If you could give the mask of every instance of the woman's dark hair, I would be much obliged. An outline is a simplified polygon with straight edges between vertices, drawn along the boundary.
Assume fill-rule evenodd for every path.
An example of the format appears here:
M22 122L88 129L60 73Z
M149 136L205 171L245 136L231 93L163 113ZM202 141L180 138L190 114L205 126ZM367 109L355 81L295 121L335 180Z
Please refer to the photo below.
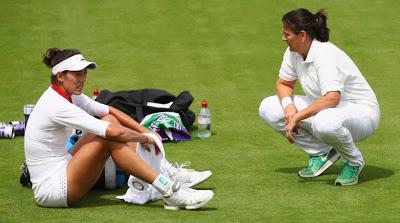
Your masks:
M324 9L319 10L314 16L309 10L302 8L297 9L286 13L282 18L282 22L286 23L290 28L293 32L298 33L302 30L306 31L312 40L315 38L322 42L327 42L329 39L329 29L326 22L327 21L327 17Z
M44 55L43 58L42 62L48 67L51 68L55 66L55 65L68 58L77 54L81 54L79 53L81 52L75 49L67 49L61 50L57 48L49 48ZM56 75L51 74L50 78L52 84L56 83L57 80Z

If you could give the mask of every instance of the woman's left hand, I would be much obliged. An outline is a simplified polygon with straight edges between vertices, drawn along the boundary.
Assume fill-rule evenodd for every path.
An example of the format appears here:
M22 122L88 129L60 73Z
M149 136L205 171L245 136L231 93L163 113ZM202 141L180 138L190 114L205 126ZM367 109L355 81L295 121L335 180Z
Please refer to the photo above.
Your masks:
M160 135L154 130L150 131L150 133L152 133L156 135L160 140L161 142L162 140L162 139Z
M290 118L287 122L285 129L286 135L286 137L291 144L293 144L295 141L293 135L293 133L298 133L299 125L298 127L299 122L297 118L297 116L296 114Z
M151 137L146 135L143 135L147 138L147 142L143 142L141 143L146 151L150 152L151 151L150 146L152 144L156 144L155 140Z

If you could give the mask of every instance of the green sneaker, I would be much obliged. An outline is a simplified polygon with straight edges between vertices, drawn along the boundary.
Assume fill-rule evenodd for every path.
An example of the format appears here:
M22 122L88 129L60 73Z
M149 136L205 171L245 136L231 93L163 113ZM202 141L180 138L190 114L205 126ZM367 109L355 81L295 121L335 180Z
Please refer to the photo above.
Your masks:
M334 149L332 148L329 152L321 156L310 156L309 163L308 167L304 168L298 172L299 177L309 178L318 176L331 166L340 158L340 154Z
M347 186L354 185L358 183L358 178L359 174L363 168L363 166L354 166L350 165L347 161L344 161L343 166L343 168L341 174L336 178L335 183L336 186Z

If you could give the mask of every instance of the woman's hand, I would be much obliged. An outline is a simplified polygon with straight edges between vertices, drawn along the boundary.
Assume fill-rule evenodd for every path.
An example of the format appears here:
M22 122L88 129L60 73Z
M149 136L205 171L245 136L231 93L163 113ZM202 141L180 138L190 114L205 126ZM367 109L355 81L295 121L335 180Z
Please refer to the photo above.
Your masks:
M154 130L148 132L151 133L152 133L156 135L160 140L161 142L162 140L162 139L160 135Z
M297 109L293 103L287 105L284 111L284 117L286 126L288 124L290 119L292 119L293 116L297 113Z
M149 152L151 151L150 146L152 144L156 144L155 140L151 137L147 135L143 134L146 138L146 142L141 142L141 143L145 150Z
M297 109L293 103L288 105L287 105L284 112L284 115L286 127L285 126L286 137L291 144L293 144L294 143L293 132L296 133L298 132L298 125L299 121L296 115L297 113Z
M151 137L147 135L143 135L147 138L147 140L144 144L143 142L144 145L156 144L155 140Z

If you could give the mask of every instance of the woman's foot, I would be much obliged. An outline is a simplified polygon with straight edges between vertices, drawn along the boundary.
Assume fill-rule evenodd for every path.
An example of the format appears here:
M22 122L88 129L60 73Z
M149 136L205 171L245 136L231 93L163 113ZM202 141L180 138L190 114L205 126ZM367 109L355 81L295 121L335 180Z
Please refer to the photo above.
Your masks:
M344 161L342 171L340 175L336 178L335 183L336 186L347 186L354 185L358 183L358 177L360 173L364 166L354 166L349 164L348 161Z
M331 166L340 158L340 154L334 149L332 148L329 152L323 155L319 156L310 156L309 163L308 167L304 168L297 173L301 177L307 178L316 177L320 175L327 169Z
M206 180L210 177L211 177L212 173L211 171L197 171L193 169L186 169L185 167L189 166L191 164L190 162L186 162L181 164L175 163L176 164L171 164L167 162L165 162L165 167L167 171L169 176L172 180L176 180L180 182L182 185L182 187L192 187Z
M189 188L185 188L181 187L177 191L173 193L173 195L167 198L163 197L164 203L164 208L168 210L174 210L185 209L190 210L197 209L204 206L205 205L213 198L214 193L210 190L197 190Z

